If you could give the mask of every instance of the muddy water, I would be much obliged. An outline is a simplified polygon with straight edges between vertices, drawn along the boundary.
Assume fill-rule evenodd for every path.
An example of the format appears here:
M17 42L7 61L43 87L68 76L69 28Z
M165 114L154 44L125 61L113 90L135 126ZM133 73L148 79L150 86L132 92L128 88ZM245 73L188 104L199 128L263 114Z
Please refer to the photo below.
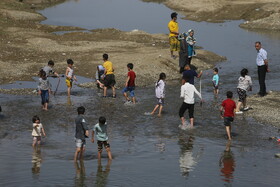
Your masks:
M277 129L268 125L261 124L245 115L237 116L233 125L234 139L230 145L226 140L223 123L219 116L218 107L223 97L224 92L229 89L234 90L238 76L238 72L241 67L248 67L252 72L252 77L256 79L254 71L255 52L253 46L254 40L260 40L266 43L266 47L271 55L274 69L279 70L279 65L275 65L279 56L276 51L279 47L279 35L271 33L255 33L242 30L237 27L238 22L229 22L221 24L214 24L187 22L193 28L197 30L197 38L203 47L228 57L228 62L219 64L222 81L221 96L217 99L213 97L210 79L212 71L206 71L202 80L202 94L206 101L201 107L196 103L195 114L195 129L183 131L178 128L179 123L178 110L182 101L179 97L179 85L176 81L167 83L166 103L162 117L145 116L144 113L152 110L155 103L154 90L152 86L145 88L137 88L136 93L139 102L135 105L124 105L120 90L117 91L117 99L108 98L104 99L100 97L101 93L97 90L83 89L74 85L72 99L67 99L63 80L56 96L51 96L50 110L46 112L40 110L40 98L36 96L17 96L0 94L1 104L3 111L0 115L0 186L7 186L150 186L273 186L277 186L279 182L279 159L274 159L274 154L280 151L279 144L267 140L269 136L275 136ZM86 116L92 128L100 115L104 115L108 119L110 140L113 156L113 161L108 163L104 152L101 164L97 160L97 146L87 141L87 148L84 161L73 164L73 156L75 148L74 137L74 119L76 115L76 108L82 105L86 107ZM32 138L31 133L32 126L31 117L36 114L40 116L46 131L47 135L40 150L33 151L31 147ZM279 89L278 82L279 78L276 71L268 75L269 89ZM35 88L36 84L32 82L18 82L11 85L0 85L5 88L14 87ZM52 8L61 7L70 11L69 3L76 6L90 1L82 0L77 2L72 1ZM129 1L135 3L150 7L160 7L165 10L163 6L156 4L148 4L135 1ZM166 21L170 19L168 15L163 23L166 30ZM102 1L110 5L116 1ZM159 14L169 15L171 10L167 11ZM57 80L53 80L53 85L56 86ZM240 43L239 36L245 41ZM127 0L120 0L118 4Z

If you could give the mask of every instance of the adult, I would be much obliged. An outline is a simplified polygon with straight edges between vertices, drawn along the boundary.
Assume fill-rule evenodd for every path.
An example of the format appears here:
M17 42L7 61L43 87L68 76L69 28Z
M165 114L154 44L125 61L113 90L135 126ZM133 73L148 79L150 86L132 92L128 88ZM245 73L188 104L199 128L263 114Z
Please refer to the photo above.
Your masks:
M103 54L103 62L104 60L103 67L105 68L104 73L105 77L104 82L104 93L103 97L107 97L107 88L110 87L112 88L113 96L111 97L115 98L116 96L115 89L114 84L115 86L116 80L115 82L114 70L112 62L108 61L108 54Z
M177 21L177 13L175 12L174 11L171 15L171 20L168 24L169 34L169 40L171 56L174 60L176 57L173 53L175 52L173 51L179 51L179 47L180 43L178 39L179 31L179 27Z
M102 89L104 86L104 73L105 69L102 65L98 65L97 67L96 76L96 83L97 87Z
M262 42L258 41L256 42L255 43L255 47L257 51L257 55L256 62L258 69L258 77L259 81L260 89L258 94L262 97L266 95L266 93L267 95L265 82L266 72L268 72L268 67L267 52L262 48L261 43Z
M188 37L187 35L186 41L188 45L188 63L191 64L192 56L195 56L195 53L194 46L196 42L196 39L194 37L194 31L195 30L191 29L188 32Z
M184 80L188 79L190 84L194 85L194 77L200 78L202 75L202 71L200 71L199 75L195 70L191 69L190 65L188 64L186 64L184 69L182 79L182 85L184 85L186 81Z
M185 65L188 64L188 45L186 40L187 34L188 33L183 33L183 35L182 33L183 37L180 41L180 45L179 58L179 65L180 69L179 71L181 74L184 70Z

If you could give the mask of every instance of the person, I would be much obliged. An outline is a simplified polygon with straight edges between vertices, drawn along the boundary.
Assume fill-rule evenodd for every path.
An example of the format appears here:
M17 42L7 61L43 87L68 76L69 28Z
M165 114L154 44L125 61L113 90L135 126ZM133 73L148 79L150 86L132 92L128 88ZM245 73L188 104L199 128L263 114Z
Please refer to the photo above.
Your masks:
M227 99L222 102L220 110L221 116L224 120L224 124L226 128L226 132L228 137L228 140L231 140L231 124L234 120L234 110L236 109L236 105L234 101L232 100L233 94L231 91L227 91L226 96L227 94Z
M183 86L187 77L188 79L190 84L194 85L194 77L200 78L202 76L202 72L201 70L199 74L196 74L198 73L194 70L192 70L189 64L186 64L183 72L182 80L182 84Z
M186 41L188 45L188 63L191 64L192 56L195 56L195 53L194 46L196 42L196 40L193 35L194 35L194 30L190 29L188 32L188 37L187 35Z
M180 69L179 71L181 74L184 70L185 65L188 64L188 45L186 41L187 33L183 33L182 36L183 37L180 41L179 59L179 65Z
M105 69L104 73L105 77L104 82L104 92L103 97L107 97L107 88L110 87L112 88L113 96L111 97L116 98L115 88L116 80L115 82L114 70L112 62L108 61L108 56L109 58L108 54L103 54L103 62L104 60L103 66Z
M98 65L97 67L96 76L96 83L97 87L102 89L104 86L104 72L105 70L103 66L102 65Z
M37 146L35 145L40 146L41 142L41 136L43 135L45 138L46 134L42 124L40 122L40 118L36 115L32 117L33 127L32 134L33 140L32 147L34 148Z
M49 60L47 65L42 68L42 70L46 72L46 75L47 77L51 75L56 75L54 76L59 77L59 74L57 72L53 71L54 63L54 61L50 60Z
M255 42L255 47L257 51L257 55L256 62L258 69L258 77L259 81L260 89L258 94L262 97L266 95L267 94L266 90L266 86L265 82L266 72L269 72L268 65L267 53L266 50L263 49L260 41L256 41L258 42Z
M247 91L251 91L252 89L252 81L250 76L248 76L248 70L245 68L243 68L240 73L241 75L238 80L239 82L237 87L237 91L239 98L235 114L241 114L244 112L240 111L241 104L243 104L243 110L245 111L249 109L246 104L247 104L246 100L247 96Z
M80 160L83 159L83 155L85 151L86 139L89 135L88 124L85 119L84 116L85 112L85 108L82 106L81 106L77 108L77 111L78 115L75 120L76 129L75 130L75 135L76 149L74 157L74 161L77 161L79 157Z
M164 73L160 73L158 81L155 84L155 91L157 102L157 103L153 110L150 114L153 115L157 110L159 107L159 111L158 116L160 117L161 115L164 103L165 93L165 84L164 80L166 79L166 74Z
M126 99L127 102L131 102L129 97L128 97L126 92L130 91L128 92L130 92L131 99L132 97L132 101L135 105L136 102L134 90L135 90L135 83L136 75L134 71L133 70L133 65L132 63L128 63L127 66L128 71L127 78L125 83L125 87L122 91L123 94Z
M218 68L214 68L213 70L213 74L214 74L212 79L214 90L214 95L216 95L217 96L219 92L218 85L219 87L219 81Z
M38 88L38 93L41 97L41 99L42 109L47 111L48 110L49 96L51 92L51 85L46 75L46 72L42 70L40 73L39 83Z
M179 114L182 124L180 127L183 129L186 129L187 127L184 116L185 111L188 109L190 121L190 127L192 128L194 125L194 105L195 103L194 94L198 95L202 102L202 99L201 94L198 92L194 85L189 83L189 79L186 76L184 85L181 86L181 92L180 97L183 98L184 98L184 100L180 108L179 113Z
M92 133L92 137L91 140L93 144L94 142L94 134L96 134L98 149L98 158L100 161L102 152L103 148L103 145L105 149L106 149L109 160L112 160L111 149L110 150L110 145L108 141L107 127L106 118L102 116L100 117L99 118L99 123L96 124L93 129Z
M179 31L179 27L177 21L177 13L175 12L174 11L171 15L171 20L168 24L169 34L169 42L170 46L171 58L175 59L177 57L174 55L174 51L179 51L179 46L180 44L178 39Z
M73 80L76 81L77 81L77 79L75 75L74 76L74 72L73 65L74 63L72 59L68 59L67 61L68 67L66 68L66 72L65 74L66 78L66 82L67 88L68 98L71 94L72 84Z

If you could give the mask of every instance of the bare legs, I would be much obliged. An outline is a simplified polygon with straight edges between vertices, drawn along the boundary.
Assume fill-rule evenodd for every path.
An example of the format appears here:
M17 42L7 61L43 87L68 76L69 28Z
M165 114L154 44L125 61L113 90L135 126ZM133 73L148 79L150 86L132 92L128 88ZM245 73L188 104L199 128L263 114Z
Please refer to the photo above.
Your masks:
M156 111L159 107L159 111L158 116L161 116L162 111L163 107L162 105L157 104L151 113L152 116Z

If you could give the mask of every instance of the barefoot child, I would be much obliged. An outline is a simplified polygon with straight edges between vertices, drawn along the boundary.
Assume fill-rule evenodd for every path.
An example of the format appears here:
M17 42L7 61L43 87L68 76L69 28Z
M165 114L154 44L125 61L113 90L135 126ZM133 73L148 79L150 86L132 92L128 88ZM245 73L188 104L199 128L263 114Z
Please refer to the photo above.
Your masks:
M67 91L69 97L71 95L71 91L72 85L73 80L77 81L75 74L74 76L74 72L73 65L74 63L72 59L68 59L67 61L68 67L66 69L66 74L65 72L66 80L66 84L68 88Z
M161 116L162 109L163 109L165 94L165 84L164 80L166 79L166 74L164 73L160 73L159 78L160 79L156 82L155 87L155 92L157 100L157 104L153 110L150 114L153 115L159 107L159 111L158 116Z
M108 155L109 160L112 160L112 157L110 147L110 143L109 145L108 140L107 127L106 118L101 116L99 119L99 123L96 124L93 129L92 134L92 138L91 140L93 144L94 142L94 135L95 133L97 138L98 152L98 158L100 161L102 152L103 148L103 145L106 150Z
M45 131L42 124L40 123L40 119L37 115L33 116L32 120L33 124L33 128L32 132L33 140L32 147L35 148L36 144L38 147L41 143L41 135L46 136Z
M115 78L113 65L111 61L108 60L109 57L108 54L103 54L103 62L104 60L103 67L105 68L104 73L105 77L104 80L104 84L103 97L107 97L107 91L108 87L111 87L112 89L112 97L115 98L116 98L115 84L116 84Z
M41 69L40 74L38 89L38 93L41 97L41 99L42 109L47 111L48 110L49 96L50 92L51 94L51 85L46 75L46 72L42 70Z
M225 94L227 95L227 99L222 102L220 110L221 114L221 117L224 118L224 124L226 128L226 132L229 140L231 140L231 123L233 122L234 118L234 111L236 107L236 105L234 101L232 100L233 94L231 91L229 91Z
M125 86L125 87L122 92L123 92L124 97L125 97L127 102L130 102L130 98L128 97L126 92L128 92L129 90L130 94L131 98L132 98L132 102L135 104L136 103L134 91L135 89L135 81L136 75L134 71L133 70L133 65L132 63L128 63L127 66L128 72L126 81Z
M59 74L57 72L53 71L54 63L54 61L50 60L47 65L48 66L46 66L43 68L41 69L46 72L46 76L49 77L47 76L56 75L54 76L59 77Z
M213 74L214 74L212 79L214 90L214 95L217 96L219 91L218 87L219 85L219 81L218 68L214 68L213 70Z
M85 108L82 106L81 106L77 108L78 115L75 120L76 127L75 138L76 145L76 149L74 157L74 161L77 161L78 157L80 160L83 159L83 154L85 151L86 139L84 138L88 138L89 134L88 127L88 125L85 119L84 118Z

